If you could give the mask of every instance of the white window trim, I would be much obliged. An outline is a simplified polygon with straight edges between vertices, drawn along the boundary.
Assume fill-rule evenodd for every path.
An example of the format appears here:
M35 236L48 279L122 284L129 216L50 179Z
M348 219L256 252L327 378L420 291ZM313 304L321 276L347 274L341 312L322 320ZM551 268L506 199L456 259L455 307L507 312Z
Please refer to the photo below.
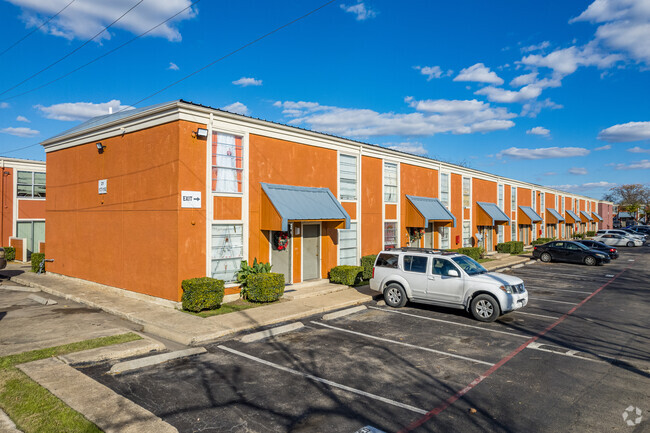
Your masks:
M359 234L360 230L359 229L359 225L357 220L351 220L349 224L356 224L356 246L355 244L356 252L356 257L355 259L358 267L360 261L360 249ZM337 265L341 265L341 251L340 232L339 235L339 241L337 247Z
M342 152L338 151L337 154L337 195L339 202L344 203L357 203L359 200L359 196L360 173L360 163L361 155L346 152ZM356 199L353 200L349 199L341 199L341 179L340 166L341 154L350 157L354 157L356 161L356 186L355 191L356 195Z

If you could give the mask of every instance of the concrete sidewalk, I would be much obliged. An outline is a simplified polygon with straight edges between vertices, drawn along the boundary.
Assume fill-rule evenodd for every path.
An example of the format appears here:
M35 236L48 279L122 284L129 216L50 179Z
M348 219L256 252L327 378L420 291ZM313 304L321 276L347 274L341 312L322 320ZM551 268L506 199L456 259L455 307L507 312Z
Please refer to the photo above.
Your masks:
M28 271L23 267L10 266L12 281L60 297L87 305L121 317L143 326L143 332L171 340L186 345L198 345L213 341L224 336L265 326L298 319L312 315L369 302L378 293L373 292L366 286L355 288L347 288L336 292L305 298L297 299L222 315L205 318L198 317L172 308L123 295L118 291L103 290L95 284L50 274L38 275ZM484 263L487 270L498 270L522 264L531 261L529 256L510 256ZM24 271L18 275L18 268Z

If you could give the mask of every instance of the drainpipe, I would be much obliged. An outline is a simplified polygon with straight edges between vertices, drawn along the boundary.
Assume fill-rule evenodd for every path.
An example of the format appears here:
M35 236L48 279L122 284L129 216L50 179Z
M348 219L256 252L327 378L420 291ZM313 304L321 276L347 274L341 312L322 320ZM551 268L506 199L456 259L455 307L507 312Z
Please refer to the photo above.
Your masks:
M5 162L3 158L0 164L0 170L2 174L1 202L0 205L0 248L4 243L4 211L5 205L4 207L5 185L5 176L9 173L4 171L5 166Z

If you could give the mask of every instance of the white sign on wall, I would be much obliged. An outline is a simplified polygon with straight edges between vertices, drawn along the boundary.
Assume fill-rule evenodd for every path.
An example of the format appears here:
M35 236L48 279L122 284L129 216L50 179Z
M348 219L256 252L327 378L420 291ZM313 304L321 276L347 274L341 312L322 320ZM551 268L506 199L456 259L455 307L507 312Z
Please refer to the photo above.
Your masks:
M103 179L98 181L98 194L107 194L107 179Z
M181 198L181 208L201 208L201 191L182 191Z

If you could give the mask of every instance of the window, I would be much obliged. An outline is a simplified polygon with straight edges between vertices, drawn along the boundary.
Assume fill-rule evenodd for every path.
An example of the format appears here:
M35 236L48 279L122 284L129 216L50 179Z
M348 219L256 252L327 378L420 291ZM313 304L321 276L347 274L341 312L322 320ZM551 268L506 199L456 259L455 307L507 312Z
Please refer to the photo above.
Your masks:
M463 178L462 182L463 188L463 207L468 209L471 205L471 191L470 178Z
M504 186L502 185L498 185L498 206L501 210L505 210L504 207Z
M241 193L243 181L243 155L242 138L229 134L213 132L212 137L212 192L218 192Z
M565 211L565 201L564 197L560 197L561 215L565 216L564 215Z
M504 241L504 228L502 225L498 225L500 226L497 226L497 231L498 237L497 242L499 243L503 243Z
M404 256L404 270L406 271L420 273L427 273L427 267L428 257L424 256Z
M517 190L515 186L511 187L511 211L515 212L517 208L516 205L517 202L516 195Z
M449 174L445 173L441 173L440 177L441 177L440 200L445 207L450 208L449 193L450 193L449 188Z
M344 155L340 155L339 166L340 199L341 200L357 200L357 158L354 156Z
M540 208L542 217L545 210L545 193L541 192L543 193L540 193Z
M239 269L243 258L243 240L242 225L238 224L224 224L218 225L214 224L212 228L211 274L212 278L220 279L226 282L232 282L236 280L235 275Z
M462 243L463 247L472 247L471 226L470 221L465 221L463 222L462 231L463 239Z
M28 260L31 258L31 254L38 251L39 242L45 242L45 221L22 221L17 223L17 237L26 239L27 256Z
M438 258L433 258L432 265L432 272L434 275L449 276L449 271L458 269L449 261L444 259Z
M516 221L512 221L511 226L511 241L517 241L517 225Z
M350 229L343 229L339 230L339 257L340 265L349 265L353 266L357 265L357 223L350 223Z
M398 262L399 256L395 254L389 254L381 253L377 258L375 266L378 267L394 268L398 268Z
M532 206L533 210L536 210L536 191L533 190L531 194L532 200Z
M384 249L389 249L397 247L397 222L386 222L384 232Z
M37 172L17 171L17 197L38 198L46 198L46 174Z
M393 163L384 163L384 201L387 203L397 203L397 164Z
M443 249L449 249L450 247L450 228L448 227L439 227L438 230L439 230L440 238L440 248Z

